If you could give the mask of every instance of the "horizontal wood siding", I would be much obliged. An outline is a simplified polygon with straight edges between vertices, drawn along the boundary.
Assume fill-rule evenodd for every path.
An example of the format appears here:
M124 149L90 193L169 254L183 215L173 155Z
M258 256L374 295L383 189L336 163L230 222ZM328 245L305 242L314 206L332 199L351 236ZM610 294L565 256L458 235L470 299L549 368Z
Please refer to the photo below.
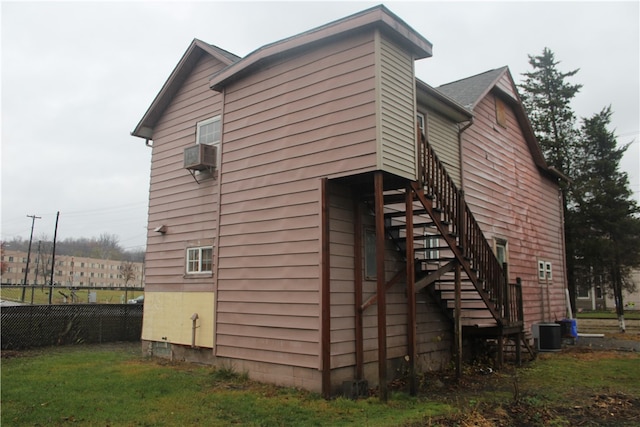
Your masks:
M426 130L429 143L432 145L439 158L445 165L447 171L454 181L458 188L461 188L460 159L460 145L458 139L458 125L450 120L432 110L422 110L426 117Z
M196 143L196 122L215 116L221 112L222 102L220 94L208 89L208 77L223 68L223 64L205 54L198 62L154 128L149 202L147 251L146 256L146 291L171 292L214 291L214 280L211 274L193 278L185 278L185 259L187 246L211 245L215 243L218 202L217 181L212 179L205 180L198 184L183 166L183 149ZM161 225L168 227L165 235L152 230Z
M355 365L355 321L356 311L355 307L354 268L354 204L351 199L351 193L347 187L339 187L335 184L330 187L333 191L330 195L330 251L331 325L331 367L336 368Z
M452 360L453 336L453 328L452 323L445 315L440 305L435 302L426 292L418 292L416 299L416 329L417 351L418 356L417 361L417 366L420 371L430 371L434 370L445 369Z
M356 310L355 305L354 268L359 268L364 271L364 266L354 266L354 226L353 197L347 186L339 187L334 184L330 199L331 299L331 369L355 366L355 324ZM420 357L420 367L424 369L433 369L443 367L450 361L451 325L431 298L422 293L418 296L417 311L417 328L418 350ZM404 357L407 353L407 307L406 284L401 282L387 290L387 342L389 359ZM363 316L365 363L377 363L378 358L377 323L377 305L373 304L366 309ZM405 264L391 242L387 241L385 256L386 280L390 279L399 271L403 271ZM368 280L363 283L363 302L376 294L376 281ZM373 228L374 219L363 206L363 228ZM364 246L358 249L364 252Z
M415 81L412 55L380 35L380 64L379 68L380 94L380 109L381 169L408 179L415 180L417 172L416 159L415 124Z
M320 178L374 170L376 165L375 79L373 34L359 34L282 59L226 87L223 125L217 301L217 356L311 368L320 368L320 321L321 201Z
M466 200L490 243L496 238L508 240L509 281L515 283L516 277L522 277L523 283L525 318L528 324L544 320L551 321L564 317L564 291L566 284L564 273L562 237L562 214L560 196L556 182L544 176L534 163L515 115L510 107L506 107L507 127L500 127L495 120L495 97L490 93L475 109L476 122L463 134L464 144L463 152L465 172L464 181ZM537 259L552 261L554 277L548 293L537 281Z

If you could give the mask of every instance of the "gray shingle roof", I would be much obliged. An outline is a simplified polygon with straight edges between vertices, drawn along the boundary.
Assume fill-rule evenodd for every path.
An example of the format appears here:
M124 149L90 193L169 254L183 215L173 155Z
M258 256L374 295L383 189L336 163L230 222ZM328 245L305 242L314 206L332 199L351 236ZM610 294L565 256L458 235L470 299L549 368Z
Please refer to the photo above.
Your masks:
M509 69L506 67L502 67L497 69L491 70L480 74L456 81L439 86L437 90L448 97L456 101L460 104L472 110L480 99L492 88L503 73Z

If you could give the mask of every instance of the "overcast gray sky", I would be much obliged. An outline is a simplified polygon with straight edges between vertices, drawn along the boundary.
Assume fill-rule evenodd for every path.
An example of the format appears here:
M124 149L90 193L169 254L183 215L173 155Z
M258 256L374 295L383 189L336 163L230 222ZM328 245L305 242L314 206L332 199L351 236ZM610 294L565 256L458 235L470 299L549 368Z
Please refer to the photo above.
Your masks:
M1 192L1 240L9 240L19 235L28 240L32 220L25 215L37 215L34 236L53 235L56 212L60 211L58 237L97 237L103 233L115 234L124 248L143 248L145 244L150 163L150 150L141 139L129 136L194 37L241 56L267 44L374 6L380 2L112 2L1 2ZM640 61L639 2L390 2L383 4L434 44L433 57L417 62L417 77L435 86L506 65L518 83L523 72L530 71L527 54L539 55L545 46L554 51L562 72L581 68L571 82L585 85L572 104L578 117L589 117L611 103L619 144L634 141L623 161L623 169L630 173L632 190L640 197L639 99Z

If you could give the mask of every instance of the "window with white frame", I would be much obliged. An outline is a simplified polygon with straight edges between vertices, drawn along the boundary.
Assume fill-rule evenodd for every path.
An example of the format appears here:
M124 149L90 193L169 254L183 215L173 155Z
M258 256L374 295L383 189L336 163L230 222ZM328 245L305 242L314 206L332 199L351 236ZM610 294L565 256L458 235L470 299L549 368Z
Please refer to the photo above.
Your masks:
M577 287L577 298L582 299L586 299L590 298L590 289L589 285L585 284L578 284Z
M495 255L501 266L506 263L508 263L507 241L504 239L494 238Z
M553 279L552 270L552 263L548 261L542 260L538 260L538 277L539 281L543 282L544 281L549 281L549 282Z
M427 260L438 260L440 256L439 252L440 240L439 236L435 235L429 235L425 233L424 244L425 249L424 258Z
M187 248L187 257L186 268L187 274L208 273L212 273L213 258L212 260L213 250L212 246L206 246L202 247Z
M221 139L221 116L219 115L203 121L197 122L196 143L201 144L216 145L220 143Z
M426 135L426 122L425 115L421 113L417 113L416 117L418 126L421 132L425 135Z

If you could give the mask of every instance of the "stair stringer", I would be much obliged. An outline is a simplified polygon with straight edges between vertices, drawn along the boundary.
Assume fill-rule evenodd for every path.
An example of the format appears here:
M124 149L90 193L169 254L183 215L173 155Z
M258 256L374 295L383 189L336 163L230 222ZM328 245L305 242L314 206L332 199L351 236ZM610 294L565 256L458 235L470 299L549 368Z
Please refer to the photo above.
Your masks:
M434 210L432 201L424 195L424 189L419 187L417 182L413 182L411 185L414 195L424 208L433 221L441 237L446 243L454 256L464 271L495 320L499 326L502 326L503 321L501 316L496 309L494 304L484 290L482 285L470 263L464 256L457 241L457 237L453 236L449 233L448 226L442 222L439 215Z

